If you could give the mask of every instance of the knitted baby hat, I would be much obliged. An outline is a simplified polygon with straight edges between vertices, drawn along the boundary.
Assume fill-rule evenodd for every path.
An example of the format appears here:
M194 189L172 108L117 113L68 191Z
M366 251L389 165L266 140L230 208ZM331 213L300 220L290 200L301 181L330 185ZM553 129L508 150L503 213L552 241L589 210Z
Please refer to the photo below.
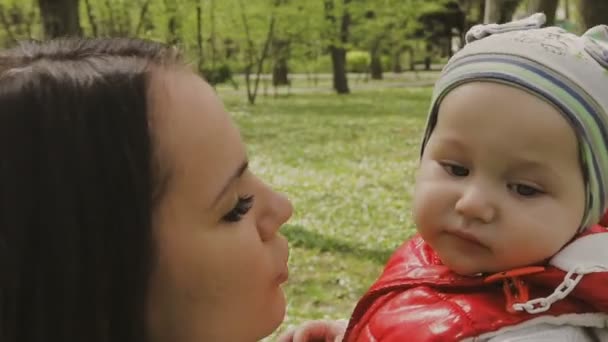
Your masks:
M475 25L466 34L466 45L449 60L435 86L431 107L422 144L422 151L436 123L438 108L446 94L463 83L474 81L492 81L515 85L556 106L572 126L577 136L586 185L586 208L580 229L584 229L598 222L607 208L608 198L606 186L608 182L608 26L602 25L590 29L580 37L557 27L540 28L545 22L545 14L537 13L527 18L505 24Z

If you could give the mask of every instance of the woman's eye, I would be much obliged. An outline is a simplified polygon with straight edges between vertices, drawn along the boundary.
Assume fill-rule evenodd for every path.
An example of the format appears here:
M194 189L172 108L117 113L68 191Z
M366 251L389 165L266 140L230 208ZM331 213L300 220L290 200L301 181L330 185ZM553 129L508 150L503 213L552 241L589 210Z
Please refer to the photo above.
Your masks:
M527 185L523 184L511 184L508 186L511 191L513 191L519 195L525 197L532 197L543 193L544 192L532 186Z
M441 163L442 166L450 175L458 177L465 177L469 175L469 169L465 167L456 164L446 163Z
M245 214L250 210L253 205L254 195L248 195L243 197L239 197L235 206L226 214L222 218L223 221L228 222L236 222L240 221Z

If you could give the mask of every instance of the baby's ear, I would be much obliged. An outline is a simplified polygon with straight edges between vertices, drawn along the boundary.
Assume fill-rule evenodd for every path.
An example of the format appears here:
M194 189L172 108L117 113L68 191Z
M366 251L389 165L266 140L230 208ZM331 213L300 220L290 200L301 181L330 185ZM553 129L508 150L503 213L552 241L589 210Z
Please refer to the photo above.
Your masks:
M585 50L599 63L604 67L608 69L608 26L604 25L599 25L590 29L584 33L582 37L584 40L585 46Z
M504 33L506 32L540 28L546 22L546 17L544 13L536 13L523 19L502 24L479 24L474 26L466 33L465 38L466 43L470 43L472 42L494 34Z

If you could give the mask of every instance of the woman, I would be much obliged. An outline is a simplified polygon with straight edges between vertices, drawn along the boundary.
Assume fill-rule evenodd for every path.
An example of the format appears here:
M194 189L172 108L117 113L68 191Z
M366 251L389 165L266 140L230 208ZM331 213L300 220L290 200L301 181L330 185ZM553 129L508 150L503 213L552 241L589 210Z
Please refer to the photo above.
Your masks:
M207 341L255 341L271 333L282 321L286 305L280 285L287 279L287 242L277 231L293 212L290 201L272 190L248 169L245 148L238 132L211 87L181 62L177 52L156 43L132 39L66 39L42 43L28 42L0 55L0 341L167 341L184 342Z

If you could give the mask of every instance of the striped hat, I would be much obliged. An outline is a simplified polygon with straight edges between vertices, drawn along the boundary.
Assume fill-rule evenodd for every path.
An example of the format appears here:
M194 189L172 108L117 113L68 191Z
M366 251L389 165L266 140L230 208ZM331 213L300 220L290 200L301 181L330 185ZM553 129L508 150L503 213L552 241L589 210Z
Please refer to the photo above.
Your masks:
M434 90L431 108L422 145L423 150L436 122L439 104L448 92L464 83L474 81L493 81L515 85L555 105L570 123L577 135L586 183L586 209L581 226L581 230L599 222L607 208L608 193L608 26L602 25L592 28L580 37L557 27L540 28L545 22L544 14L539 13L524 19L505 24L475 25L466 35L466 45L451 58L443 70Z

